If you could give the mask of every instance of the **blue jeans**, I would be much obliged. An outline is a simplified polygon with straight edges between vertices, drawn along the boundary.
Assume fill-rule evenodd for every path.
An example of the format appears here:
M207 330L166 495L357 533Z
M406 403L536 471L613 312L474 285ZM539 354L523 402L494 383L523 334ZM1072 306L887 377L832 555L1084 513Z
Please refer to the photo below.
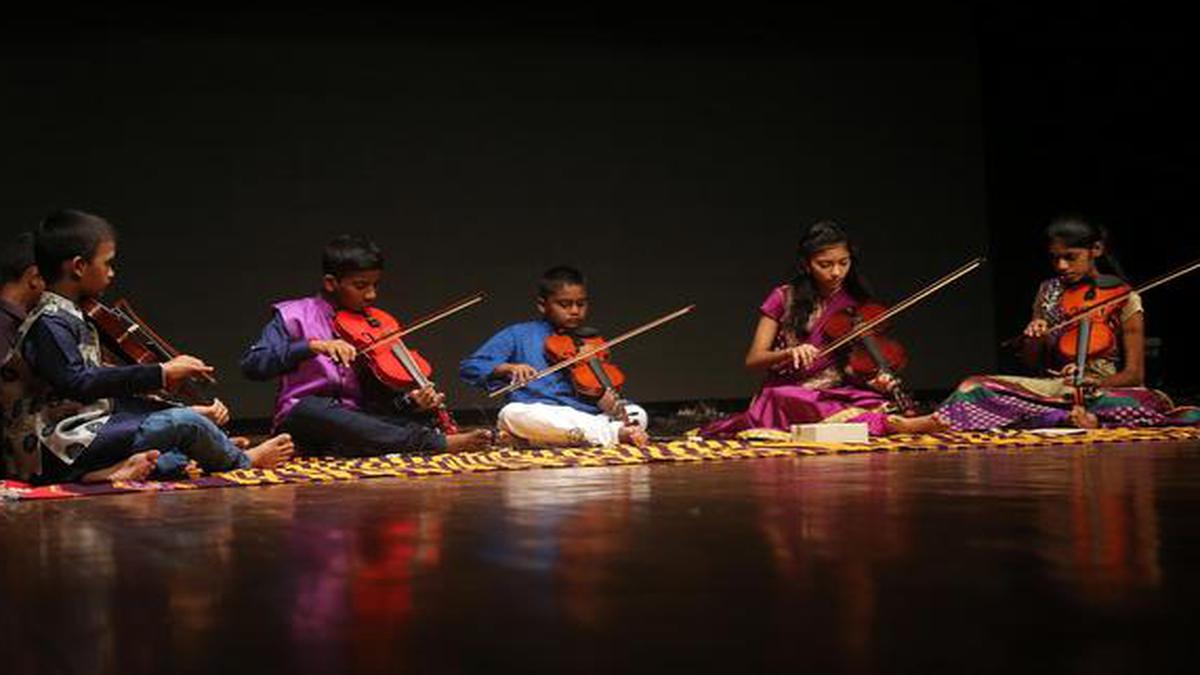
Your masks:
M180 475L189 461L194 460L205 471L221 471L251 467L251 461L244 451L234 445L222 430L212 421L189 408L170 408L152 413L143 420L131 442L134 452L158 448L162 452L157 461L155 473L165 477Z
M373 414L344 407L340 402L328 397L310 396L301 399L281 422L279 431L291 434L301 452L308 455L375 456L390 453L430 452L445 450L446 438L441 432L415 420L402 417Z

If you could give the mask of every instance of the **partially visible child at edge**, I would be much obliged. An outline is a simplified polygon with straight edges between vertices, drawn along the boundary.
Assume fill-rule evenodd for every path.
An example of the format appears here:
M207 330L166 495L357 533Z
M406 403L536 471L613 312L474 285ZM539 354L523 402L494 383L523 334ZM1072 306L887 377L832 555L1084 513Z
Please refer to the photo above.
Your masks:
M1109 327L1117 338L1109 350L1086 359L1084 370L1084 405L1077 405L1073 362L1056 348L1058 335L1047 330L1069 316L1062 304L1065 291L1083 286L1102 289L1117 287L1126 283L1111 254L1105 230L1078 217L1062 217L1052 222L1046 230L1047 249L1055 277L1041 283L1033 303L1032 317L1024 332L1030 345L1044 345L1049 363L1037 364L1044 368L1042 377L984 375L967 378L932 414L913 418L891 417L888 422L894 432L917 432L960 431L1010 428L1189 425L1200 424L1200 408L1176 407L1164 393L1144 387L1144 312L1139 294L1131 294L1110 317Z
M508 326L494 335L460 364L460 377L466 384L491 391L512 383L529 383L508 394L507 403L499 412L498 425L501 430L531 443L562 446L583 445L611 447L619 443L630 443L643 446L648 442L646 411L639 406L627 402L622 406L616 392L610 390L599 399L589 399L576 392L565 370L534 381L529 381L537 372L549 366L545 350L546 339L553 334L575 331L584 325L589 313L589 303L585 279L579 271L571 267L559 266L547 271L539 281L536 308L542 318Z
M19 448L42 447L36 482L91 481L183 476L191 463L206 471L275 466L292 454L291 439L280 435L246 451L236 446L217 425L228 420L228 410L217 400L210 406L176 407L145 395L173 389L186 380L214 370L195 356L181 355L161 364L143 364L117 367L102 365L98 334L79 306L82 301L99 297L112 282L117 245L114 230L104 218L78 211L62 210L48 216L35 235L35 253L38 267L45 279L46 289L20 329L17 347L32 379L9 428L9 441Z
M348 456L377 455L399 452L455 452L488 446L491 433L483 429L448 436L435 427L432 410L444 401L444 395L431 388L391 392L364 367L352 345L336 336L334 318L339 310L361 312L375 302L384 267L384 258L376 244L359 237L344 235L334 239L323 249L321 289L317 295L275 303L272 317L259 338L241 360L241 369L248 378L261 381L279 377L273 427L293 435L302 453Z
M45 284L35 264L33 232L24 232L4 244L0 252L0 413L5 431L13 414L19 410L16 405L23 395L24 382L15 347L19 328L42 294ZM29 452L16 453L9 443L6 432L0 435L0 477L21 475L27 473L26 468L31 459L36 461L36 446Z
M820 351L830 340L823 329L831 318L872 298L860 274L854 246L842 228L832 221L821 221L810 227L800 238L795 275L790 282L773 288L760 307L757 326L744 363L749 370L766 374L761 388L746 411L711 423L700 430L702 436L723 437L756 428L788 430L792 424L826 422L865 422L873 435L885 433L890 400L885 394L896 382L885 374L865 383L847 373L845 351L817 358Z

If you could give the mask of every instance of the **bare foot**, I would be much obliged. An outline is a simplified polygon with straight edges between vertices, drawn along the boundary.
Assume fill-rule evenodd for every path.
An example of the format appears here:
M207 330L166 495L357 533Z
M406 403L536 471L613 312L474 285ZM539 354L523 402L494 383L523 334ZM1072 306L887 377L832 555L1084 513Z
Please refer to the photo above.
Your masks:
M146 450L130 456L123 461L108 467L85 474L81 480L85 482L140 481L147 478L154 469L156 461L161 453L157 450Z
M252 468L273 468L293 456L295 449L294 444L289 434L279 434L246 451L251 460Z
M467 451L483 449L492 444L492 432L487 429L477 429L474 430L446 436L447 445L445 451L451 453L463 452Z
M934 415L927 415L915 417L905 417L898 415L888 415L886 420L888 433L935 433L945 431L949 428Z
M1069 415L1069 419L1076 427L1084 429L1095 429L1099 427L1098 418L1081 406L1078 405L1073 407Z
M618 438L621 443L626 444L632 444L640 448L645 447L649 442L648 434L640 426L632 425L626 425L621 427L618 433Z
M251 447L251 442L249 438L245 436L231 436L229 440L237 447L241 449L246 450Z
M194 480L203 476L203 471L196 460L190 460L184 468L183 471L188 478Z

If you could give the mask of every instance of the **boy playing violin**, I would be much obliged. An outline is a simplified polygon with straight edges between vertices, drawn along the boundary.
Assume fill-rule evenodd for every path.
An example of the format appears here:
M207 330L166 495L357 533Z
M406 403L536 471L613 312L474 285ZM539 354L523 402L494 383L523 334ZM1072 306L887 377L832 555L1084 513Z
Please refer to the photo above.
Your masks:
M447 435L433 426L431 411L444 403L444 395L430 387L413 389L397 396L358 364L356 347L337 336L334 319L340 310L361 313L375 302L384 267L382 252L373 242L345 234L332 240L323 250L321 291L317 295L276 303L273 316L258 340L242 358L241 369L248 378L259 381L280 378L272 426L292 434L302 451L309 454L366 455L405 452L462 451L486 446L492 437L486 429Z
M98 333L80 308L80 303L100 296L113 280L116 245L115 231L103 217L66 209L50 215L35 234L35 258L47 288L21 326L16 349L29 374L29 384L7 428L9 441L18 449L41 448L35 481L44 482L138 479L154 474L163 477L179 476L193 462L206 471L275 466L292 454L292 441L286 436L276 436L247 451L237 447L217 425L228 419L228 411L219 401L209 406L175 407L147 395L174 389L190 378L210 374L213 369L195 356L180 355L162 364L142 364L116 367L102 364Z
M531 382L536 374L549 366L545 344L550 335L572 333L584 325L589 309L586 281L579 270L561 265L547 271L539 281L536 307L541 319L512 325L499 331L460 364L460 376L463 381L478 388L494 390L510 383L528 383L508 394L508 403L499 411L498 424L501 430L530 442L557 445L589 445L611 447L619 443L647 444L647 413L639 406L621 402L615 391L609 389L598 400L585 397L576 392L567 372L561 371Z

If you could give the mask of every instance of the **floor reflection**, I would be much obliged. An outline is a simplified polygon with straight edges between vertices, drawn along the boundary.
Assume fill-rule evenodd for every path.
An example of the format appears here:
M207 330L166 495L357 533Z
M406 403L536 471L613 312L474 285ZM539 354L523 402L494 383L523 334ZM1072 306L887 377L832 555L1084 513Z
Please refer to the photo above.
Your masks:
M477 671L517 665L533 672L662 670L726 667L752 671L797 668L851 672L924 669L971 663L986 673L1039 665L1082 673L1168 664L1179 650L1164 646L1196 610L1197 584L1189 570L1200 549L1200 474L1196 447L1158 447L864 455L700 464L513 472L424 480L220 490L4 506L0 520L0 620L5 662L13 672L210 672L240 661L300 672Z

